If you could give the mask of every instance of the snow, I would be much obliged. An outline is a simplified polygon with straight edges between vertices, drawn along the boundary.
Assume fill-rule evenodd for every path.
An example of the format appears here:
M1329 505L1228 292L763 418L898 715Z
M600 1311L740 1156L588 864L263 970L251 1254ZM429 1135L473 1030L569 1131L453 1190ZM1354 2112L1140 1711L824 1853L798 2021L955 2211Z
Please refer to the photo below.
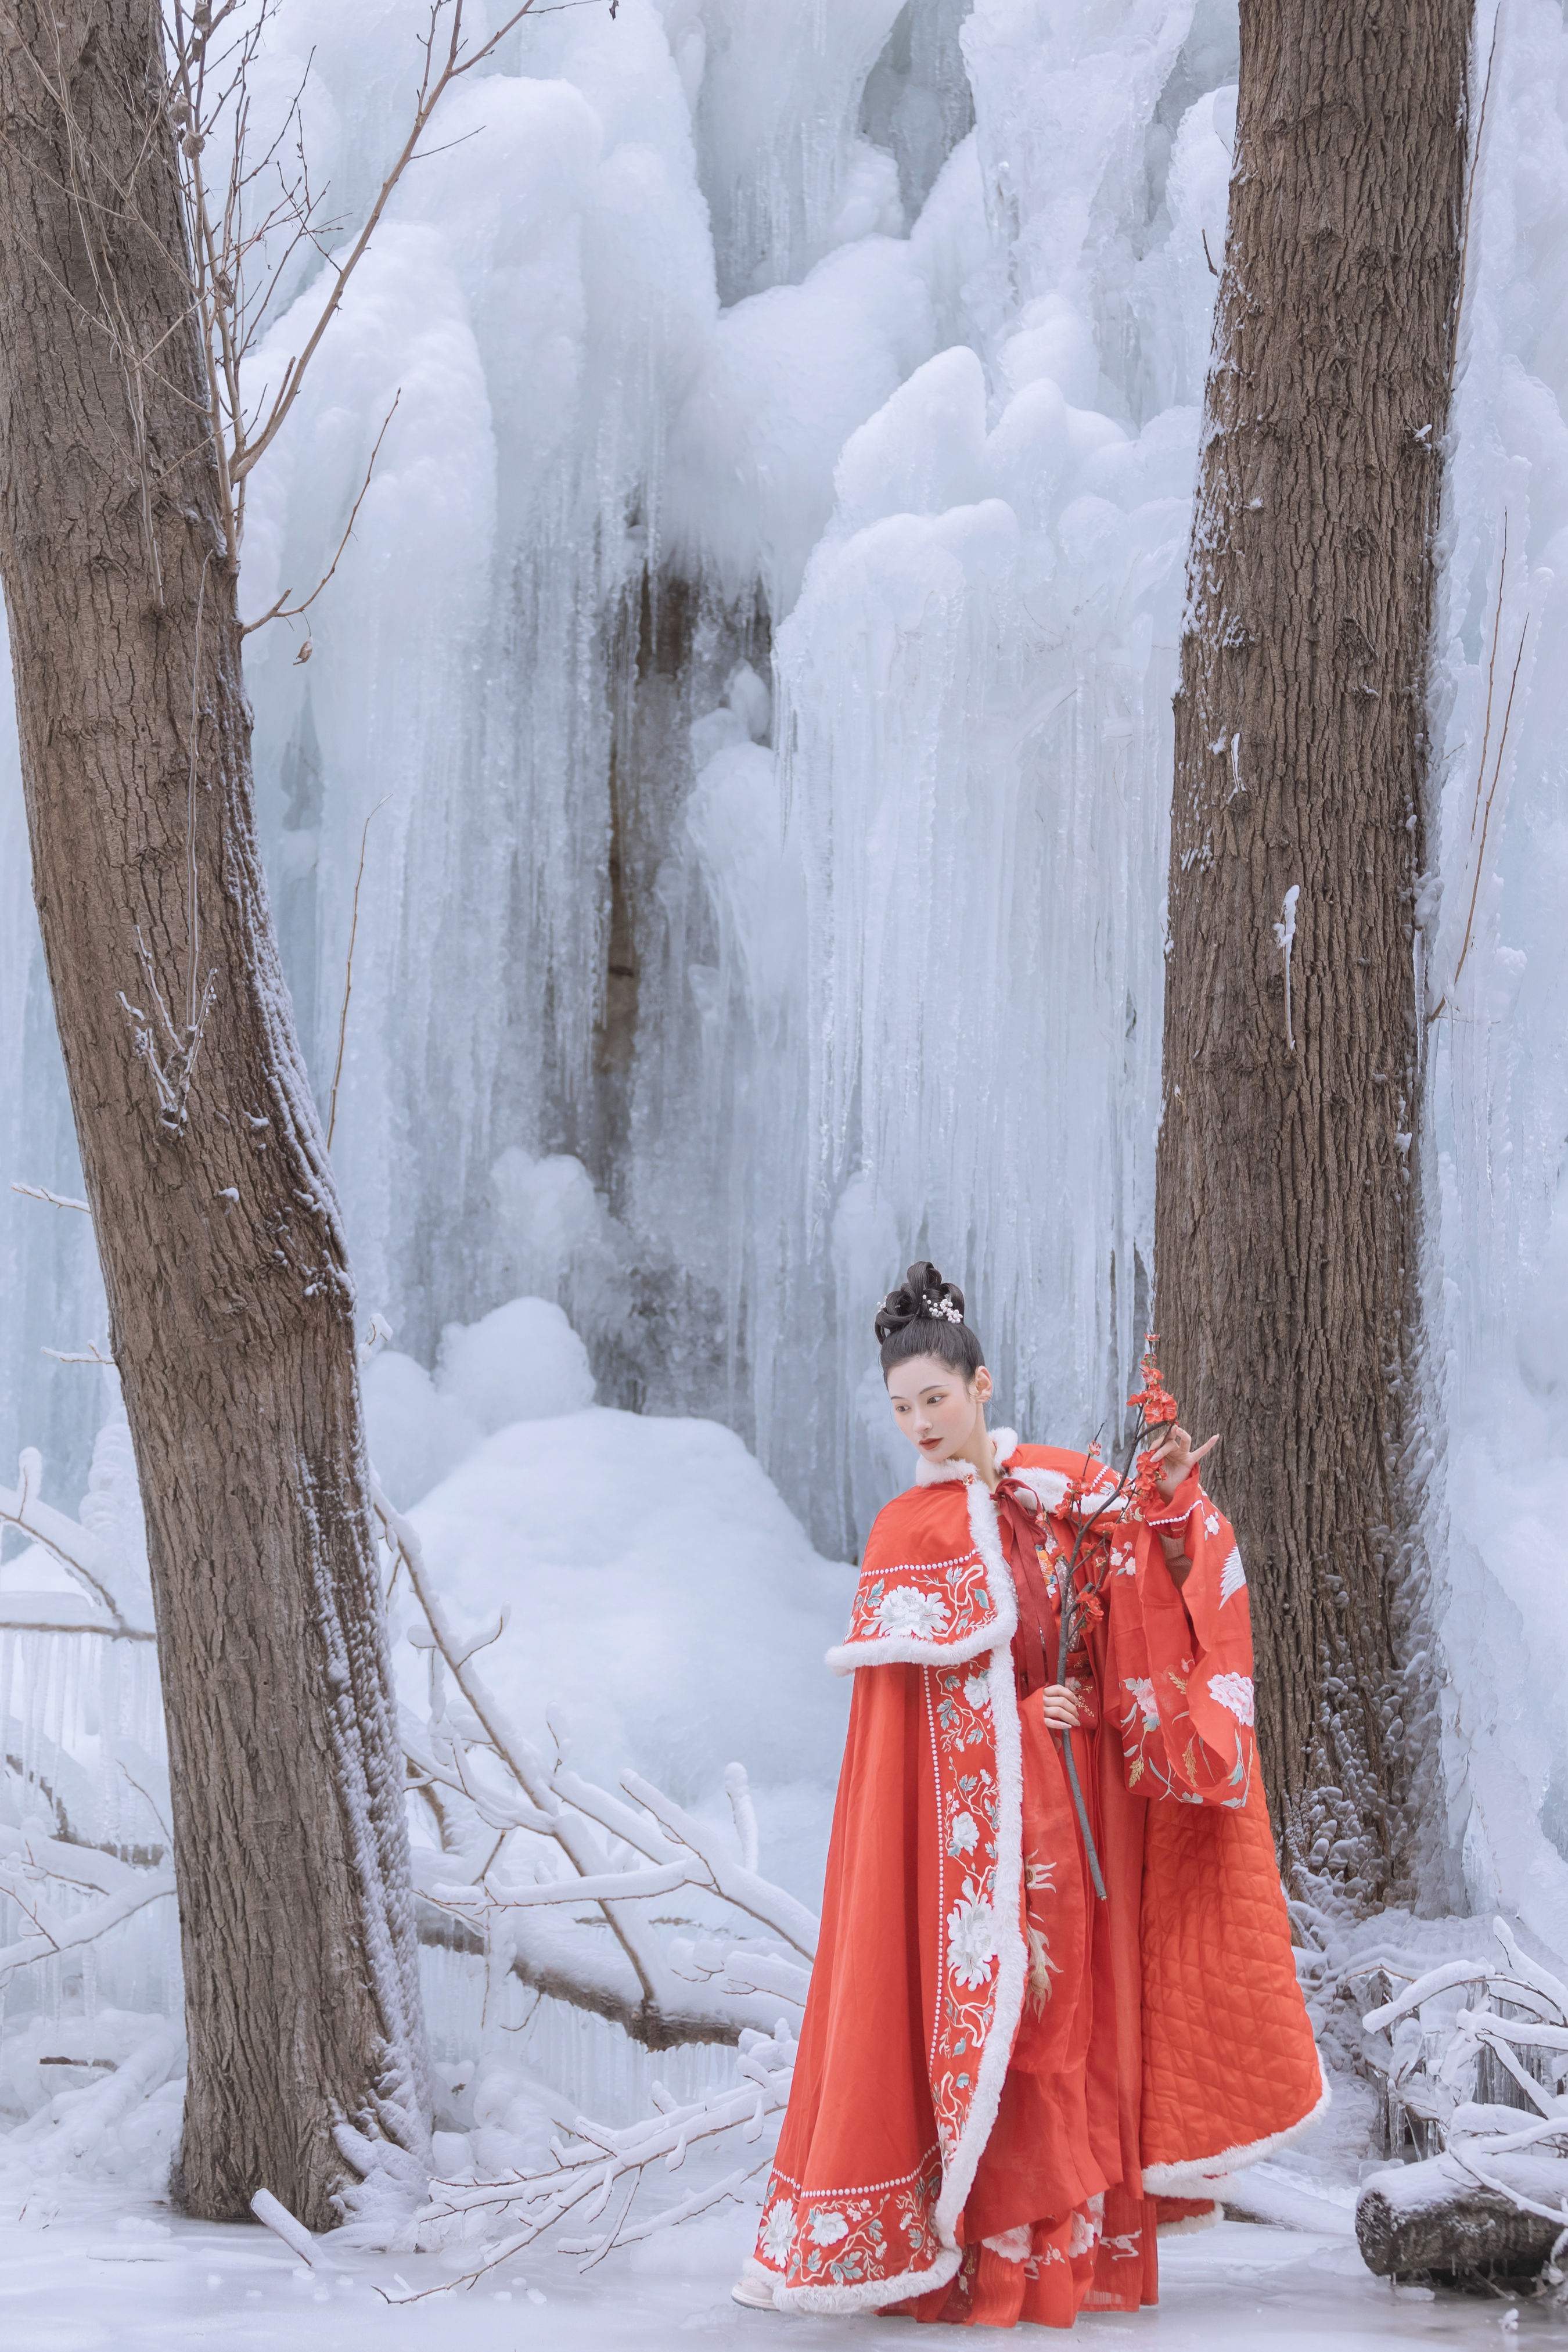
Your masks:
M817 1555L742 1441L719 1424L592 1408L515 1422L482 1442L412 1509L429 1570L458 1624L489 1630L505 1609L509 1622L481 1659L485 1680L525 1734L547 1750L559 1739L574 1769L611 1787L627 1768L727 1822L723 1768L739 1759L751 1776L768 1874L812 1900L819 1890L825 1822L842 1742L848 1692L824 1666L826 1649L843 1633L854 1572ZM403 1642L394 1649L399 1682L412 1704L424 1698L424 1656ZM383 1459L374 1387L371 1387L372 1445ZM452 1360L488 1329L483 1322L451 1347Z
M749 2231L734 2207L618 2257L584 2279L570 2260L534 2255L455 2300L450 2293L392 2311L374 2290L439 2288L447 2275L438 2256L333 2254L309 2270L261 2228L184 2222L157 2204L80 2189L0 2219L6 2341L17 2352L132 2352L138 2347L287 2342L307 2352L358 2352L358 2347L447 2347L456 2327L475 2352L510 2352L521 2343L548 2343L552 2352L628 2352L689 2334L737 2346L778 2338L845 2352L865 2341L866 2323L746 2313L729 2301L729 2288L749 2247ZM1353 2247L1336 2237L1228 2221L1201 2235L1162 2242L1159 2309L1132 2317L1100 2315L1084 2326L1095 2340L1133 2336L1167 2352L1253 2351L1262 2339L1289 2352L1317 2352L1331 2340L1343 2352L1473 2340L1498 2322L1471 2298L1394 2292L1366 2273ZM876 2341L912 2347L929 2337L911 2322L880 2321ZM1520 2311L1520 2337L1553 2326L1547 2312Z
M928 1252L967 1289L1009 1421L1047 1439L1088 1433L1126 1395L1148 1319L1174 667L1203 387L1235 132L1237 24L1232 1L841 0L626 0L539 14L451 100L435 152L405 181L251 497L241 592L247 613L315 585L396 404L342 566L309 623L247 641L259 816L283 954L311 1078L324 1104L338 1049L355 878L364 869L333 1155L360 1297L396 1328L364 1373L373 1454L463 1627L487 1634L486 1674L531 1736L611 1785L630 1767L721 1825L728 1763L751 1769L766 1870L816 1898L846 1694L822 1669L870 1517L906 1475L870 1353L869 1307L908 1259ZM1426 1221L1421 1279L1432 1344L1413 1427L1444 1721L1431 1899L1476 1921L1387 1922L1422 1967L1512 1916L1531 1950L1568 1954L1568 1607L1557 1565L1568 1386L1568 784L1557 739L1568 507L1568 39L1557 0L1510 0L1500 22L1473 202L1442 529L1433 721L1438 781L1418 908L1426 1055L1421 1104L1397 1107ZM109 1344L87 1218L0 1190L0 1470L37 1445L50 1503L74 1495L138 1624L151 1605L127 1434L109 1381L41 1353ZM0 1714L36 1813L45 1777L96 1835L152 1843L164 1801L151 1648L39 1631L90 1606L47 1551L5 1534L0 1595L27 1624L0 1635ZM405 117L423 0L283 0L254 99L258 125L279 119L309 58L306 136L345 220L368 202ZM1358 2280L1339 2231L1288 2238L1267 2222L1172 2246L1160 2335L1436 2337L1453 2319ZM15 735L0 719L0 1174L74 1199L82 1184L33 915ZM178 2004L172 1905L128 1925L105 1960L50 1964L8 2010L0 2079L8 2110L45 2111L43 2057L127 2057ZM244 2238L172 2226L168 2254L37 2323L38 2344L201 2332L220 2310L296 2329L315 2287L270 2270L238 2287ZM662 2326L762 2326L721 2303L731 2241L710 2221L585 2285L548 2274L553 2326L593 2343ZM509 1986L495 2006L539 2078L641 2107L644 2053ZM432 2031L447 2070L475 2062L490 1989L459 1954L424 1955ZM1336 2105L1332 2166L1249 2189L1305 2224L1366 2149L1370 2095ZM55 2180L39 2281L118 2231L79 2164ZM177 2105L177 2071L96 2153L132 2198L153 2179ZM273 382L317 313L310 251L290 260L252 382ZM607 967L627 950L636 992L626 1035L605 1022ZM374 2316L360 2284L329 2294L343 2343ZM430 1670L397 1619L396 1675L412 1699ZM611 866L634 898L630 941L612 936ZM515 2306L469 2301L475 2331L515 2325ZM1340 2061L1360 2042L1323 1994ZM381 2325L434 2330L438 2305Z

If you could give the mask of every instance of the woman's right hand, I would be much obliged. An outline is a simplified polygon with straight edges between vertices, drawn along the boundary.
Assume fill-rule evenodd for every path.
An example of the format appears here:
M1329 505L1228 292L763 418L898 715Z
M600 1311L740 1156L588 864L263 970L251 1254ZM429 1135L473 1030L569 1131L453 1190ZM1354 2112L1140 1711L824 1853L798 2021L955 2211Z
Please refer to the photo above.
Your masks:
M1079 1702L1071 1687L1065 1685L1046 1685L1041 1693L1046 1725L1051 1729L1067 1731L1079 1728L1080 1724Z

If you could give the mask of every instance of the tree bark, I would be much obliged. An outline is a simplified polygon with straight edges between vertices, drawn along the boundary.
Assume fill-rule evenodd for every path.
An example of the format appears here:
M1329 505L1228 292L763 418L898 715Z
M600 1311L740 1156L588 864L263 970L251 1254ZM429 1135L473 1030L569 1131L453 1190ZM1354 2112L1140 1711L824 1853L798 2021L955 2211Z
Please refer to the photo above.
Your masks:
M203 2217L235 2217L264 2185L311 2226L329 2226L365 2167L413 2173L427 2147L428 2104L402 1788L361 1423L351 1286L332 1179L293 1029L256 842L236 583L226 568L212 432L190 305L157 12L151 0L15 0L0 18L0 560L9 615L35 892L147 1518L170 1755L190 2064L181 2165L184 2202Z
M1164 1042L1165 1097L1157 1164L1156 1311L1168 1377L1203 1431L1224 1431L1215 1477L1238 1528L1259 1629L1258 1703L1263 1749L1287 1872L1300 1886L1324 1875L1364 1905L1382 1900L1408 1867L1404 1807L1423 1698L1409 1621L1417 1578L1413 1500L1401 1472L1415 1325L1413 1137L1419 1065L1414 927L1429 759L1425 695L1436 518L1460 278L1470 0L1242 0L1240 91L1226 260L1214 331L1176 712Z

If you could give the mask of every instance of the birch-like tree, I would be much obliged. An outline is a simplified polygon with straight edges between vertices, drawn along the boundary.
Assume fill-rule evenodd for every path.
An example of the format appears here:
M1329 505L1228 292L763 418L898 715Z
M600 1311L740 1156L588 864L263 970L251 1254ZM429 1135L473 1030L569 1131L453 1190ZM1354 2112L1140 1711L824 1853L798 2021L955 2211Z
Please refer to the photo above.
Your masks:
M13 0L0 14L0 556L9 621L35 894L146 1516L169 1742L189 2059L182 2163L184 2200L204 2217L236 2216L264 2186L312 2227L340 2215L360 2164L414 2172L427 2153L428 2107L403 1789L369 1503L348 1261L335 1190L282 976L256 836L237 586L246 478L277 434L384 203L445 89L516 23L465 51L461 0L433 0L406 145L365 223L329 253L304 170L274 169L275 200L247 160L245 68L268 7L222 0L162 16L157 0ZM268 288L246 288L247 263L273 261L289 222L325 253L319 330L258 417L243 409L242 362ZM210 191L204 154L235 157Z
M1408 1876L1412 1779L1430 1750L1431 1674L1420 1643L1419 1494L1410 1474L1418 1341L1415 1147L1422 1062L1415 922L1428 810L1427 656L1442 464L1463 273L1470 0L1242 0L1240 91L1226 255L1214 329L1178 690L1156 1240L1158 1320L1173 1386L1205 1426L1225 1432L1214 1475L1241 1533L1258 1630L1258 1717L1287 1872L1300 1888L1321 1877L1371 1904Z

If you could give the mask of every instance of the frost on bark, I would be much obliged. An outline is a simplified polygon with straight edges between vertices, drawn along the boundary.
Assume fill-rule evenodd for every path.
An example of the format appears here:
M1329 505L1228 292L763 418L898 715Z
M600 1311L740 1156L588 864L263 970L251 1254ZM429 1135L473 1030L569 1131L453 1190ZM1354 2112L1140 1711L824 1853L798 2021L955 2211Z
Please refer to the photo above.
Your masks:
M1402 1465L1414 1433L1415 1189L1410 1157L1419 1068L1414 918L1429 757L1425 698L1436 515L1461 268L1469 0L1242 0L1240 94L1226 257L1214 331L1178 693L1156 1233L1157 1322L1173 1387L1204 1425L1225 1433L1214 1475L1242 1538L1258 1630L1258 1723L1289 1878L1327 1877L1366 1904L1402 1882L1410 1864L1406 1804L1431 1704L1419 1655L1415 1498Z
M192 322L156 9L146 0L15 0L0 16L0 558L9 616L35 891L147 1518L170 1753L190 2064L182 2158L184 2199L203 2217L235 2216L263 2185L312 2227L332 2221L360 2168L413 2171L426 2149L428 2108L398 1748L367 1498L350 1285L336 1199L280 971L252 819L249 721L199 341Z

